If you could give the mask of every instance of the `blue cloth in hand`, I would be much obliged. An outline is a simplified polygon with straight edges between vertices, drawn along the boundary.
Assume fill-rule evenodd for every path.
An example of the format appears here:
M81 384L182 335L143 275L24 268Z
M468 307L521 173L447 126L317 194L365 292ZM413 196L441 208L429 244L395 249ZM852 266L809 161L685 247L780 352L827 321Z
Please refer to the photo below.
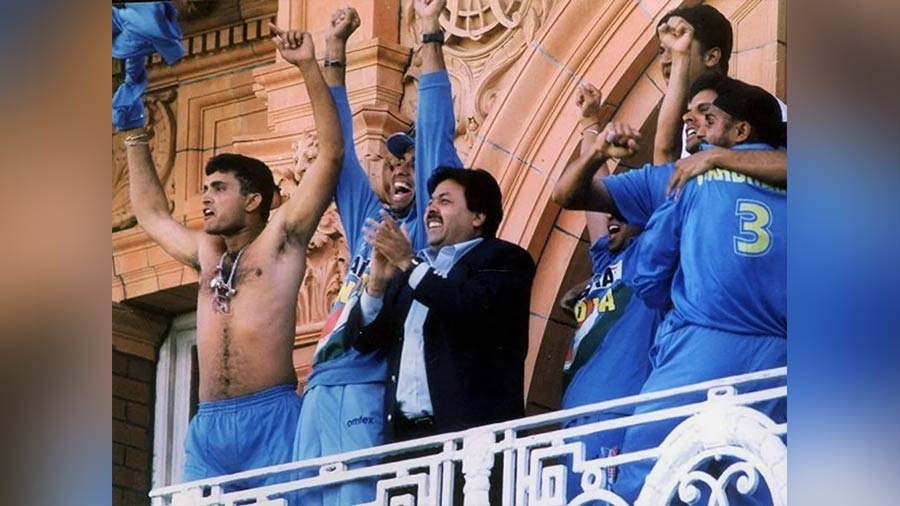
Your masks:
M120 131L143 126L145 120L143 111L142 96L147 86L147 75L144 62L146 57L155 52L159 52L168 65L172 65L184 55L184 48L181 42L182 33L177 21L177 11L172 2L153 2L151 3L128 3L121 7L112 7L112 57L125 60L125 79L116 92L112 100L113 124L116 131Z

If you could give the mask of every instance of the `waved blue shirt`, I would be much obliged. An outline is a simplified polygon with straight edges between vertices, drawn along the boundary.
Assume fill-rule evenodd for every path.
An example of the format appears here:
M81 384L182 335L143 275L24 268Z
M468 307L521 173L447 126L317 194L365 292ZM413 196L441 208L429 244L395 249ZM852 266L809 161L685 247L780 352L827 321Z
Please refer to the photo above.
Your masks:
M335 198L351 255L350 265L338 296L333 304L315 352L308 388L318 384L335 385L384 381L387 369L384 357L377 352L361 354L348 344L346 338L346 321L354 304L358 303L361 290L368 279L371 248L363 239L362 229L366 218L380 219L379 212L383 207L378 197L369 185L369 180L354 150L347 147ZM446 70L421 75L419 83L419 99L416 122L415 153L415 179L416 195L415 204L406 216L398 217L398 224L405 224L415 251L428 245L422 218L428 203L427 180L438 166L463 167L453 143L455 125L450 81ZM338 110L345 146L354 146L352 116L345 87L335 86L330 88Z
M112 103L114 129L118 131L141 127L145 121L143 110L142 95L148 85L144 59L151 54L157 51L170 66L183 57L182 33L177 21L177 10L172 2L152 2L150 3L129 3L120 8L112 7L112 57L125 60L125 79L115 93Z
M754 178L725 169L716 168L688 181L678 199L667 200L651 218L638 245L637 262L632 283L637 294L651 306L662 307L671 298L674 309L666 318L672 330L684 325L696 325L739 334L787 337L786 299L787 197L785 189L773 187ZM772 149L763 144L743 144L732 149Z

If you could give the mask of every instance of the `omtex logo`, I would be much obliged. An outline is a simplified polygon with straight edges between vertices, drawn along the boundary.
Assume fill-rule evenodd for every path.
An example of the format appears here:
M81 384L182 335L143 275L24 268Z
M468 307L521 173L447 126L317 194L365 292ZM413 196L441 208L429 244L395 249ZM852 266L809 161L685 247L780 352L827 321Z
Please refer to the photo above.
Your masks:
M357 425L366 425L370 424L375 423L375 417L369 416L359 416L359 417L347 420L345 423L348 428Z

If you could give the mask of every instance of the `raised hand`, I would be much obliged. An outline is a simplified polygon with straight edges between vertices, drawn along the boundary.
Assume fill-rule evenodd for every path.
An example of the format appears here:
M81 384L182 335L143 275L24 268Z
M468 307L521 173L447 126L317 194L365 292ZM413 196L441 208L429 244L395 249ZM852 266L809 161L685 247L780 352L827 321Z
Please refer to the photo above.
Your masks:
M423 18L436 19L444 9L446 4L446 0L414 0L414 7L417 14Z
M356 10L353 7L347 6L335 10L331 18L331 26L326 38L346 41L354 31L360 27L360 19Z
M593 148L596 152L608 158L626 158L635 154L640 147L638 142L641 138L641 134L629 125L624 123L616 122L610 122L596 139Z
M315 50L311 34L297 30L290 30L286 31L269 22L269 28L273 35L273 41L284 59L288 62L295 65L299 65L316 61Z
M600 108L602 104L602 93L590 83L584 83L576 88L575 105L581 110L581 115L579 120L583 128L586 128L601 123L600 114Z
M668 48L674 53L681 53L686 54L690 52L691 46L694 40L694 29L692 25L682 18L677 16L668 18L667 22L660 25L657 30L660 42L663 46Z

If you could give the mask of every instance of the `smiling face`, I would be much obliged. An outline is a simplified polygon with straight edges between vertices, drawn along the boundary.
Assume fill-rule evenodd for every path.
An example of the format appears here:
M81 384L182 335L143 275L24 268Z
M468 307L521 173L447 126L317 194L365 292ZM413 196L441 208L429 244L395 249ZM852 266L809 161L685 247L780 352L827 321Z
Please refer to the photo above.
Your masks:
M252 199L259 199L259 194L255 192L244 196L241 192L240 183L231 172L215 172L205 177L202 197L203 213L203 225L205 233L220 235L230 235L238 232L246 226L249 215L247 211L247 206Z
M688 110L683 117L686 127L686 149L690 152L695 152L701 143L707 143L716 146L730 148L746 139L748 133L746 122L735 121L731 116L713 104L718 95L714 90L705 89L698 92L690 101L688 105Z
M434 251L444 246L456 244L473 239L481 235L481 228L485 220L485 214L470 211L467 206L464 187L455 181L447 178L436 186L425 212L425 221L428 243Z
M611 217L608 224L608 248L612 253L616 253L626 247L632 238L640 233L640 228L625 224L613 217Z
M386 170L384 178L385 192L389 209L396 215L404 215L415 199L415 174L414 163L415 159L414 148L410 147L401 158L390 157L389 161L385 164Z

